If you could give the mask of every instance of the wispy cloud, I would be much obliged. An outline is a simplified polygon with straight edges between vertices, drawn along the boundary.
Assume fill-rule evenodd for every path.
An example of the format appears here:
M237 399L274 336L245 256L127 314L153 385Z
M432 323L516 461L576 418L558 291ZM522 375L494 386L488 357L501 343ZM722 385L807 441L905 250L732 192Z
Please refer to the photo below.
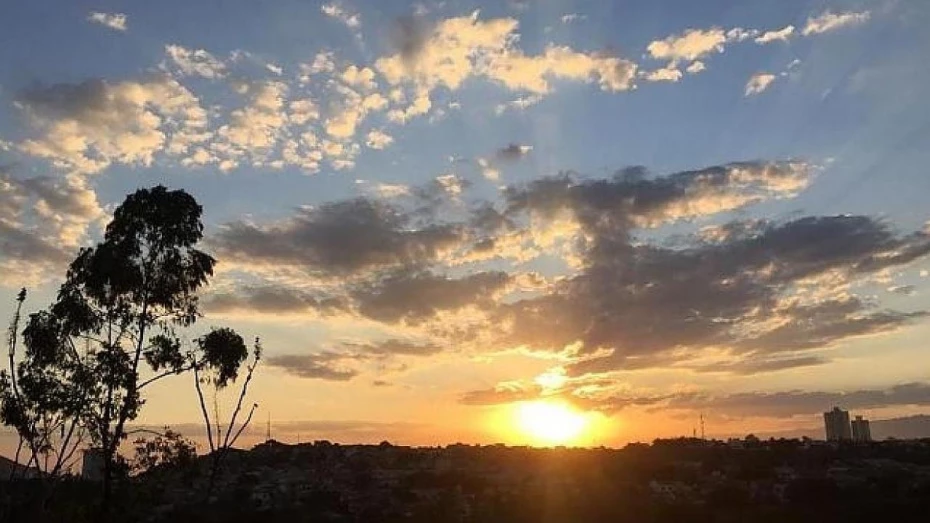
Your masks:
M745 86L744 95L748 97L754 95L761 93L767 89L773 83L776 78L776 75L770 73L760 72L752 75Z
M127 15L120 13L91 12L86 19L93 23L102 25L111 29L122 32L125 32L129 29L127 24L128 20Z
M802 31L803 36L808 36L823 33L843 28L862 24L869 20L870 16L870 11L835 13L829 10L817 16L809 17Z

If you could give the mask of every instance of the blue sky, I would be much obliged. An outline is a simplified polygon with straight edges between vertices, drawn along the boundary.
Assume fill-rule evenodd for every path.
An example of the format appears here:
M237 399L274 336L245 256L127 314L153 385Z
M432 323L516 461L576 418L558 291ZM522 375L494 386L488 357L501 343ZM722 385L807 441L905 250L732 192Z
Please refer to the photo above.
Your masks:
M930 7L920 0L515 2L71 2L40 0L7 7L0 37L0 286L10 298L0 305L0 315L9 315L15 291L28 284L33 311L51 299L70 255L95 240L113 207L134 189L159 183L191 191L205 208L207 245L222 265L205 299L206 324L224 323L266 338L270 356L256 390L280 419L394 423L441 406L449 415L426 433L482 441L520 438L487 422L516 401L563 401L601 420L588 441L610 443L685 430L688 411L710 410L722 428L801 426L853 390L884 400L849 400L874 415L897 415L927 408L900 386L930 387L920 337L925 336L928 175ZM173 389L162 390L145 415L155 422L190 422L197 412L172 406ZM804 397L796 411L764 410L773 396L790 390ZM482 208L506 221L490 228L477 224ZM703 290L669 283L690 278L715 284ZM638 179L614 176L630 165L646 167ZM411 429L396 436L416 443L430 438ZM324 297L344 300L334 311L319 305ZM750 275L737 300L729 289ZM349 406L323 398L357 397Z

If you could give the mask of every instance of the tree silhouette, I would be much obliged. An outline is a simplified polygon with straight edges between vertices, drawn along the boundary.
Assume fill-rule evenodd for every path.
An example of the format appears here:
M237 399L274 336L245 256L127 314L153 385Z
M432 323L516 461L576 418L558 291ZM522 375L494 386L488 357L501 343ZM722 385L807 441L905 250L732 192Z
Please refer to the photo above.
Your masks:
M202 208L189 193L159 186L134 192L116 209L102 241L93 247L82 249L70 266L54 303L48 309L31 315L23 332L25 354L14 370L16 387L9 378L1 383L4 402L3 421L23 435L40 419L64 420L77 429L85 430L104 457L103 486L103 509L109 509L120 444L128 435L126 424L137 418L144 401L142 394L147 387L164 378L193 370L213 372L223 383L235 379L239 366L247 355L243 345L237 344L227 328L202 336L212 342L184 348L178 330L191 327L200 316L197 293L212 275L216 259L194 247L203 237ZM150 369L143 380L143 361Z

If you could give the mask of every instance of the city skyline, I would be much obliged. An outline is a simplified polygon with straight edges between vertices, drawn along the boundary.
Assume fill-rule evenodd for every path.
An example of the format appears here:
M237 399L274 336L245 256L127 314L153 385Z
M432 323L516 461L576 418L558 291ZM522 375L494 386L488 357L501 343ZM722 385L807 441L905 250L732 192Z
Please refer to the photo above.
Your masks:
M159 184L189 192L203 206L204 248L218 259L216 274L200 295L204 317L184 342L214 326L232 326L248 340L259 336L266 351L248 396L260 405L254 423L300 424L307 439L428 445L458 442L598 446L689 434L706 420L708 435L782 431L822 426L824 412L836 405L872 420L925 414L930 406L930 377L922 345L929 332L930 224L926 207L930 76L923 64L930 47L930 4L914 1L706 2L699 9L681 2L299 2L206 4L169 1L155 6L42 0L9 8L10 29L0 37L0 317L11 319L20 287L28 287L27 314L48 306L78 248L96 243L117 205L135 189ZM200 415L192 380L187 376L156 383L137 422L153 426L195 424ZM220 396L217 410L230 413L236 397Z

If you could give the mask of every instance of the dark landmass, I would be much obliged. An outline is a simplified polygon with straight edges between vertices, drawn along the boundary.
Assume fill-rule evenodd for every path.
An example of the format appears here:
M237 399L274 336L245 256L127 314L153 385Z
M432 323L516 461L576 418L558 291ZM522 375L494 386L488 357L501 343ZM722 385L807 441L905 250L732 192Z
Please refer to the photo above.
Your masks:
M621 449L540 449L519 447L454 445L442 448L414 448L389 445L341 445L323 442L290 446L272 441L229 455L212 496L204 495L209 456L184 467L166 466L127 480L121 487L118 521L143 521L382 522L774 522L925 521L930 511L930 440L898 441L839 445L807 440L762 440L749 437L726 442L695 439L658 440L651 445L633 444ZM97 521L91 510L95 483L69 479L60 484L46 512L49 521ZM22 498L38 483L34 480L0 485L5 503ZM27 517L24 509L6 514L8 522ZM32 512L25 521L39 521Z

